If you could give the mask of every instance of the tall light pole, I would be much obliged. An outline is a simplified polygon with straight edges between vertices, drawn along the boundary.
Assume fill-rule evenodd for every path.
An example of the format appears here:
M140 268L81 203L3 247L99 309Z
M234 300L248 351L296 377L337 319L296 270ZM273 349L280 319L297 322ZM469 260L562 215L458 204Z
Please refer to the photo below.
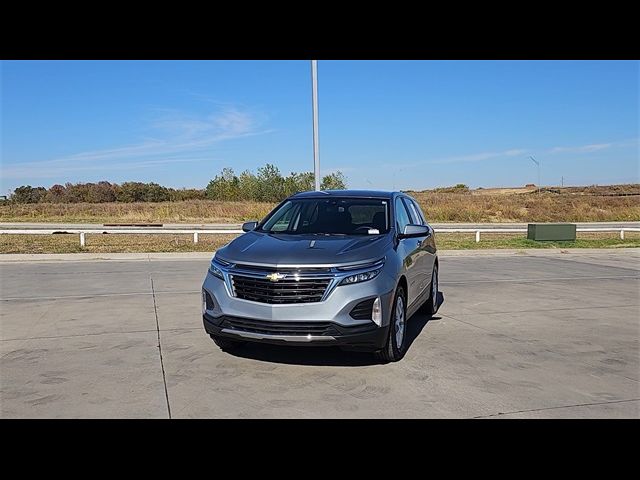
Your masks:
M312 86L312 101L313 123L313 146L314 170L315 190L320 191L320 173L319 152L318 129L318 104L317 81L317 60L311 60Z
M536 160L533 156L529 156L530 159L537 165L538 181L538 193L539 195L541 191L540 178L540 162Z
M396 171L394 168L393 175L393 189L395 192L396 188L396 173L402 172L403 168L400 168L400 169Z

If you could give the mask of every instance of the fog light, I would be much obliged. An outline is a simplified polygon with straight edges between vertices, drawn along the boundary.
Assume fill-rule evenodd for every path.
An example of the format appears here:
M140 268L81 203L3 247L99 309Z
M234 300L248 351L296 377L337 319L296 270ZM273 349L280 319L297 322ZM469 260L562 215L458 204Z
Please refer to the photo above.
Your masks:
M374 301L372 309L372 320L379 326L381 326L382 319L382 315L381 302L379 297L377 297Z
M202 291L202 311L203 315L207 312L205 311L210 311L214 309L214 304L213 300L208 292L204 289Z

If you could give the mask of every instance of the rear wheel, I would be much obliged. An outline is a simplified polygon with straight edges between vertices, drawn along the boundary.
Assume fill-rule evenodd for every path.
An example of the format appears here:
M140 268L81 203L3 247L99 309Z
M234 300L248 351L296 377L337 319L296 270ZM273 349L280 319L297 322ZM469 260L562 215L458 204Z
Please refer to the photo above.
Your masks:
M439 307L438 302L438 265L435 263L432 275L432 279L430 289L430 295L427 301L423 304L422 311L428 315L434 315L437 311Z
M234 340L226 337L218 336L210 333L210 336L214 342L221 350L226 351L231 351L240 348L247 342Z
M407 327L405 298L403 286L399 286L396 291L390 322L388 336L384 348L376 352L376 357L383 362L394 362L400 360L404 355L406 351L406 333Z

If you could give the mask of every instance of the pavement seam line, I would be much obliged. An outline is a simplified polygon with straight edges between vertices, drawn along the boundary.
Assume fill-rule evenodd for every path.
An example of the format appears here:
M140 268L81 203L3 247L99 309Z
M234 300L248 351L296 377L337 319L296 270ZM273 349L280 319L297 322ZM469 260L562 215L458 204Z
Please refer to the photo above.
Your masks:
M450 315L444 314L440 312L437 313L443 317L452 319L452 320L460 322L481 330L492 334L498 333L488 329L463 320L461 320ZM503 335L506 336L506 337L516 341L520 341L521 340L517 339L507 336L509 335Z
M446 314L439 313L442 317L449 318L453 320L473 327L494 335L501 335L512 340L516 342L523 342L527 344L531 344L533 342L530 340L524 340L489 329L488 329ZM610 374L630 380L638 383L639 381L635 379L620 373L611 372ZM591 366L591 364L585 362L577 359L577 362L583 365L587 366ZM559 352L551 351L550 349L550 353L562 356L563 354Z
M595 263L586 261L593 257L586 256L584 255L580 257L572 257L568 258L562 257L550 259L545 257L545 260L552 260L562 262L569 262L574 264L587 265L591 267L602 267L633 272L638 272L638 268L616 266L610 265L603 265L599 263Z
M636 275L597 276L588 276L566 277L558 277L513 279L478 280L450 281L444 281L439 283L442 285L458 285L484 283L532 283L543 282L566 281L570 280L574 281L585 280L616 279L627 279L631 278L636 279L640 279L640 276Z
M69 299L77 298L78 299L86 298L88 299L96 297L128 296L153 295L151 292L131 292L127 293L86 294L78 295L70 295L56 296L42 297L44 296L36 297L8 297L0 299L2 301L38 300L46 300ZM200 292L197 290L185 290L183 291L160 291L154 293L156 294L194 294Z
M639 308L640 304L625 304L623 305L608 305L600 306L578 307L567 307L549 308L529 310L498 311L494 311L480 312L482 316L493 315L524 313L550 312L563 311L603 309L608 309L613 307L618 308L633 308L631 307ZM458 313L455 315L471 315L468 313Z
M151 287L153 302L155 319L156 323L156 327L158 342L158 347L161 367L166 401L167 405L168 415L169 419L171 419L171 409L170 405L166 379L166 375L164 365L162 352L160 332L155 293L154 288L153 279L150 274Z
M122 332L121 331L111 332L104 332L80 334L68 335L47 336L33 337L9 338L4 338L0 339L0 342L14 342L21 341L40 340L55 339L76 338L90 336L113 335L137 333L145 333L156 332L156 329L151 329L149 330L138 330ZM187 331L200 330L202 327L182 327L180 328L170 328L162 331L166 332Z
M10 253L0 254L0 264L50 262L79 262L100 260L111 261L135 261L150 262L156 260L202 261L204 259L210 259L214 252L203 252L193 251L191 252L143 252L129 253L121 252L50 254L14 254ZM501 257L505 256L532 257L564 256L566 255L577 256L607 254L617 254L622 255L631 253L635 255L640 254L640 247L626 247L624 248L573 248L563 249L543 248L521 249L469 249L449 250L445 249L439 250L439 255L451 258L459 258L473 256L494 256ZM57 255L66 256L66 258L57 257Z
M45 336L32 337L12 338L6 338L0 339L0 342L5 342L27 340L40 340L53 339L76 338L90 336L110 335L144 333L148 333L157 331L154 329L149 329L147 330L117 331L109 332L86 333L80 334L63 335Z
M521 410L509 412L501 412L494 414L471 417L473 419L478 419L494 417L504 415L508 415L522 413L544 411L557 409L590 406L605 405L609 404L626 403L631 402L640 401L640 398L634 398L636 399L619 400L603 402L598 402L579 404L566 405L560 406Z

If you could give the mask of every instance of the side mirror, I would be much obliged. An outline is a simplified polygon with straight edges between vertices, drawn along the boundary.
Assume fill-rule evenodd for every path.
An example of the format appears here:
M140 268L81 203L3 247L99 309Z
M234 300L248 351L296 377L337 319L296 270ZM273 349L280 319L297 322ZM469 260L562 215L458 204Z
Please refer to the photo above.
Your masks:
M409 224L404 227L404 231L397 237L401 239L403 238L424 237L429 236L431 233L429 226L421 225Z
M242 224L242 229L244 232L248 232L254 230L256 227L258 222L256 221L250 221Z

